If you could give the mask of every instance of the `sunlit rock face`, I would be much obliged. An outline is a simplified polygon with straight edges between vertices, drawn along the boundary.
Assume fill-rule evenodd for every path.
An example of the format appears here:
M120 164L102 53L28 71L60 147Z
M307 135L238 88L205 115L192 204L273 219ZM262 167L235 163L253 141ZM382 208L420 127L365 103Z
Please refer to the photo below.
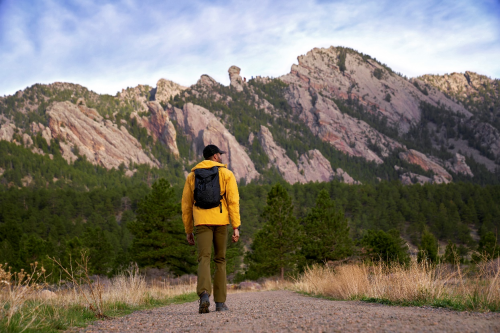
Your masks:
M322 155L320 151L316 149L310 150L299 157L297 165L292 159L286 155L286 150L276 144L271 133L267 127L262 126L257 136L260 143L269 160L269 164L276 168L285 181L291 184L297 183L318 182L327 182L337 178L344 183L354 184L359 183L338 167L337 172L332 169L330 162Z
M247 183L256 178L260 175L256 170L254 164L243 147L238 143L236 139L212 113L203 107L190 103L186 103L182 109L171 107L169 109L170 116L175 120L182 130L182 134L187 136L192 143L192 149L196 152L197 156L201 157L203 148L209 144L217 145L220 149L228 153L224 158L229 167L233 172L238 181L244 179Z
M80 154L86 156L87 160L94 164L100 165L108 169L118 168L122 162L127 166L131 163L143 164L147 164L154 167L158 166L157 161L153 160L145 154L140 143L131 135L128 132L124 126L119 127L114 123L100 116L96 110L82 106L77 106L69 102L55 102L48 108L47 113L49 124L48 128L50 132L51 138L58 138L66 143L61 148L63 155L71 156L70 153L73 146L77 147Z

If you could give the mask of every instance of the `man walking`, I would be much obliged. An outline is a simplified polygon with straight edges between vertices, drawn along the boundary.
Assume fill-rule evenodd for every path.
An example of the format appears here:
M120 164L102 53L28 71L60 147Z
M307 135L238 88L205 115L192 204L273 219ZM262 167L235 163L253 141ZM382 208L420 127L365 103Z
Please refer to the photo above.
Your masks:
M209 145L204 148L203 153L205 160L194 167L187 177L182 197L182 217L189 245L194 245L193 220L198 246L198 270L197 293L200 298L199 313L209 313L209 299L212 288L210 269L210 263L212 244L214 248L214 261L216 265L213 288L216 311L225 311L229 310L225 303L227 294L226 263L227 227L231 223L233 230L232 241L237 242L239 238L240 217L239 208L239 195L235 176L222 161L221 155L226 153L214 145Z

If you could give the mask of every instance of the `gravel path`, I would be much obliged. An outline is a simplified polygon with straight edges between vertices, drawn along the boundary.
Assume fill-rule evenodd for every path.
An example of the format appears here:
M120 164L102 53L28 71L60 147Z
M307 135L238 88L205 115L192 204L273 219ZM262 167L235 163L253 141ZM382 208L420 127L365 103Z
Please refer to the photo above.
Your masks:
M234 294L229 294L227 304L231 310L226 312L215 312L215 305L211 299L210 314L198 314L198 302L193 302L168 306L156 309L136 312L128 316L106 321L100 321L80 331L83 332L284 332L500 332L500 313L480 313L458 312L442 309L388 306L354 301L332 301L303 296L289 291L266 291Z

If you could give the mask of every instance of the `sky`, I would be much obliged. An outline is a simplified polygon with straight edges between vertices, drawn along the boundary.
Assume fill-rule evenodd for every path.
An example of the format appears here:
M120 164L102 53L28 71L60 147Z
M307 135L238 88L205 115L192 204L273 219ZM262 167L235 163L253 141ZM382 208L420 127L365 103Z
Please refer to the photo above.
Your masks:
M423 0L389 1L382 0L320 1L303 0L247 1L172 1L128 0L118 1L96 0L0 0L0 96L12 94L36 83L69 82L80 84L96 92L114 95L123 88L144 84L155 86L160 77L188 86L195 83L202 74L207 74L223 84L229 84L228 69L232 64L242 68L241 75L248 78L259 75L277 77L288 73L292 64L297 63L297 57L316 47L346 46L367 54L386 64L394 70L410 77L426 74L442 74L469 70L495 78L500 78L500 0L449 0L437 1Z

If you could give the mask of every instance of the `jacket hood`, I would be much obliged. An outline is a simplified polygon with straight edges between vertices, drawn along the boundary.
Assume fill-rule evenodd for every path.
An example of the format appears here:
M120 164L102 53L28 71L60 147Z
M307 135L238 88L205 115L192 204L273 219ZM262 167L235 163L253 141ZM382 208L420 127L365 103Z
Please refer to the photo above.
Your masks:
M208 160L204 160L191 169L192 172L197 169L209 169L215 166L227 168L227 164L222 164L214 161Z

